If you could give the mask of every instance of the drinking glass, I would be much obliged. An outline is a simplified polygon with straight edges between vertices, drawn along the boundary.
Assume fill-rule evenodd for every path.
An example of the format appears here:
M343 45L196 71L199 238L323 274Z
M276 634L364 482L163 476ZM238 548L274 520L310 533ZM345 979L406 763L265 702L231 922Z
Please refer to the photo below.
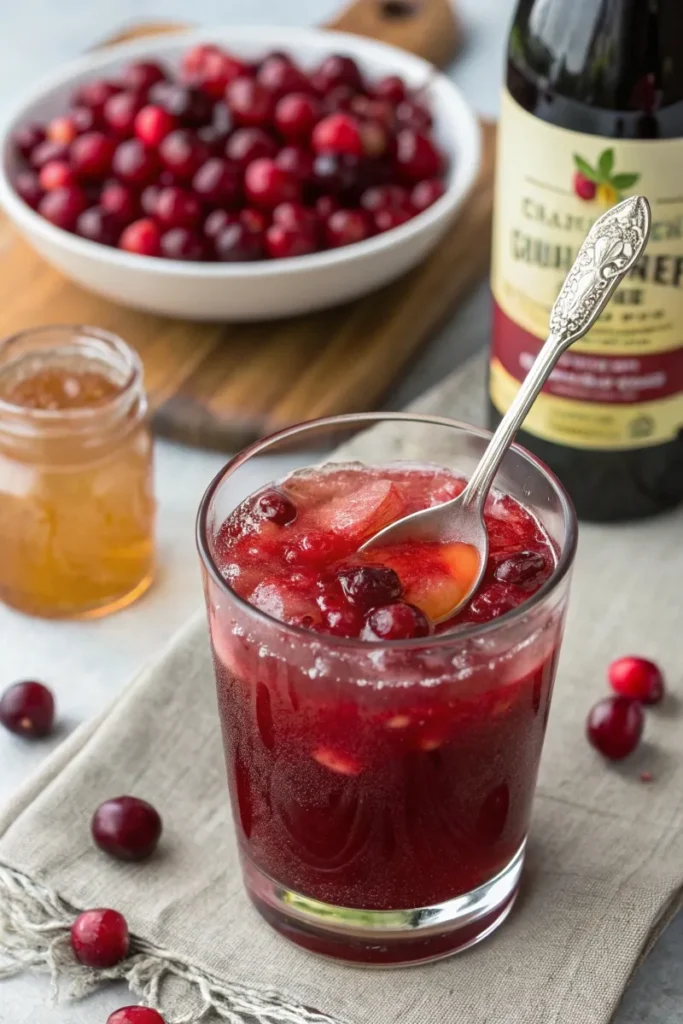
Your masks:
M478 942L499 926L509 913L518 890L537 775L561 641L577 532L574 510L560 483L533 455L515 446L506 454L495 487L521 501L541 522L558 555L552 578L522 606L489 623L457 627L452 633L399 642L367 642L319 634L279 622L240 599L222 576L216 544L220 526L245 496L246 473L253 474L255 460L301 450L301 464L359 460L377 467L396 460L437 463L468 477L488 442L488 432L443 418L392 413L332 417L288 429L252 445L231 461L209 486L199 509L198 533L232 808L246 888L256 908L277 931L311 951L360 964L397 965L440 958Z

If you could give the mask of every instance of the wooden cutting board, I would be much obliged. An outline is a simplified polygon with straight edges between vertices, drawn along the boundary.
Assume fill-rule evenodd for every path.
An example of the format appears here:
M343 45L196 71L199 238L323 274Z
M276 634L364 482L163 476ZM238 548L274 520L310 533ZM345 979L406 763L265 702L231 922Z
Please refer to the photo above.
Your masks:
M253 324L200 324L168 319L127 309L85 291L63 278L20 240L4 218L0 219L0 337L39 323L89 323L114 331L136 347L142 357L156 433L193 445L229 451L275 429L313 417L374 408L414 354L488 270L494 153L494 127L486 124L484 156L479 180L448 235L426 262L400 280L368 296L341 307L285 320ZM329 26L397 44L442 66L456 54L462 37L448 0L357 0ZM157 23L138 25L107 41L111 43L151 34L182 29L180 24Z

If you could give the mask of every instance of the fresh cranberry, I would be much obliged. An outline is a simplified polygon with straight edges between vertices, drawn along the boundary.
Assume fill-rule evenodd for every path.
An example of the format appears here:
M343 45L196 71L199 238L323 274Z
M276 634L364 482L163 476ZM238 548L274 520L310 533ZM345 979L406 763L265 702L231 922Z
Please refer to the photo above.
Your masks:
M211 241L215 240L224 228L228 226L239 222L239 215L235 212L229 212L221 209L217 209L210 212L204 222L203 228L204 236Z
M372 94L379 99L387 100L393 104L397 104L403 101L407 97L405 82L398 76L394 75L390 75L376 81L372 88Z
M101 850L118 859L128 861L141 861L151 856L158 844L162 831L162 820L155 808L144 800L129 796L122 796L105 801L98 807L92 819L91 830L94 841Z
M224 262L242 262L258 260L264 258L264 251L261 236L250 230L241 222L230 224L219 233L215 240L215 251L217 259Z
M117 181L110 181L104 185L100 197L100 205L103 210L115 217L122 224L129 224L138 214L138 202L135 192L130 188Z
M132 253L147 256L158 256L160 251L160 240L161 234L158 225L152 220L148 218L143 218L129 224L122 233L119 242L119 248Z
M372 608L397 602L402 597L402 587L399 577L393 569L382 566L354 566L340 569L337 574L344 593L351 603L366 611Z
M519 603L510 587L501 583L493 583L482 587L472 600L467 609L467 618L474 622L485 622L499 617L514 609Z
M205 202L214 205L230 205L238 198L240 186L239 174L235 165L217 157L213 157L205 162L196 173L192 181L192 187L197 196Z
M78 916L71 927L71 947L79 962L91 968L110 968L121 962L128 954L130 941L126 920L118 911L104 908L86 910Z
M154 209L154 215L163 228L192 228L199 222L201 214L201 205L193 193L178 186L168 186L161 189L157 197Z
M528 587L538 587L546 575L546 560L542 554L532 551L521 551L505 558L499 562L494 572L495 579L502 583Z
M369 228L367 219L363 211L342 209L332 214L328 219L325 226L325 237L329 247L339 247L359 242L369 237Z
M225 103L217 103L214 108L213 115L211 123L198 129L197 135L200 140L205 143L212 154L218 156L223 156L227 142L233 128L233 121L231 113Z
M421 212L432 205L445 193L446 187L443 181L439 179L432 179L419 182L415 185L410 194L410 202L412 206L417 212Z
M94 242L111 246L115 246L121 233L122 223L113 215L105 211L98 205L82 212L77 221L76 228L77 233L83 237Z
M24 160L29 160L35 148L45 141L46 135L44 128L40 125L35 123L27 123L17 128L13 133L12 140L15 149Z
M92 111L97 115L101 114L107 101L114 95L121 91L121 86L114 83L103 80L94 80L83 85L78 91L75 98L75 105L86 107Z
M576 195L580 198L586 201L591 201L596 198L597 190L597 184L586 176L581 171L576 171L574 175L574 190Z
M18 195L33 209L37 209L43 195L43 191L40 185L39 177L32 171L22 171L17 176L14 182L14 187Z
M409 128L404 128L399 131L396 137L396 152L395 161L397 169L402 177L410 181L418 181L439 176L442 169L443 161L433 142L426 135Z
M239 221L250 231L258 235L262 234L266 229L268 225L268 220L266 215L263 211L248 207L244 207L239 211L238 216Z
M351 113L358 95L352 87L345 85L339 85L324 94L321 101L323 112L329 114L344 112Z
M350 111L363 121L377 121L385 130L394 130L394 109L391 103L378 99L373 99L363 95L355 95L351 102Z
M379 234L393 229L400 226L410 220L413 215L409 209L405 208L403 209L396 208L392 209L385 209L379 210L372 215L372 222L375 232Z
M121 83L125 89L137 94L146 94L151 87L158 82L166 80L166 72L160 64L150 61L137 61L129 64L125 67L121 79Z
M129 92L122 92L111 97L105 105L103 114L105 122L108 128L121 138L130 137L133 133L136 116L141 107L141 100L137 94Z
M296 507L292 501L280 491L271 489L261 494L256 503L256 510L259 516L280 526L288 525L296 519L297 513Z
M339 201L336 197L328 195L322 195L315 200L315 210L317 215L321 221L325 221L329 218L331 214L335 212L341 208Z
M202 75L206 63L211 56L222 52L216 44L206 43L199 43L185 51L182 57L181 64L181 73L184 79L190 81L194 80Z
M349 604L343 596L323 593L317 599L317 603L323 614L325 631L333 635L351 638L359 636L363 625L363 616L361 610Z
M425 106L417 101L408 99L402 102L397 106L395 114L397 123L402 127L410 128L419 131L425 131L431 128L433 121L431 114Z
M160 243L161 255L168 259L198 262L206 259L206 249L201 237L188 229L177 227L167 231L162 235Z
M313 211L299 203L287 202L278 205L273 211L272 216L273 223L292 229L301 229L306 231L315 232L317 224L317 220Z
M159 147L159 156L164 167L176 176L184 180L190 180L208 157L208 153L204 144L195 136L185 130L179 129L173 131L164 138Z
M278 99L289 93L300 92L307 92L310 88L310 84L304 73L286 55L272 54L263 61L257 72L257 81L273 98Z
M349 155L359 157L363 154L364 148L358 121L350 115L345 113L335 113L327 116L317 123L312 133L311 144L314 151L318 153L328 152Z
M320 107L315 98L308 94L302 93L288 93L276 105L274 117L277 128L285 138L295 140L303 140L308 139L314 126L320 117Z
M160 82L150 88L147 99L150 104L160 106L184 125L191 128L196 128L206 124L211 121L213 108L212 100L201 90L174 83Z
M114 154L112 162L112 169L115 176L126 183L140 188L152 181L158 172L159 163L155 152L137 139L130 139L119 144Z
M317 240L314 232L303 227L288 227L274 222L267 230L265 234L266 247L269 255L275 259L288 258L305 255L315 252L317 248Z
M310 150L301 146L289 145L284 147L276 154L275 161L278 167L293 175L303 184L308 183L311 179L313 171L314 157Z
M47 163L53 160L63 160L68 159L68 147L62 143L56 142L48 139L38 144L32 151L30 157L30 164L34 169L39 170Z
M231 82L226 91L226 101L236 124L245 127L262 127L272 120L274 108L274 99L272 94L259 83L248 77L240 77Z
M70 148L69 153L71 164L78 176L82 178L100 178L106 175L110 171L116 146L114 140L98 131L92 131L79 136L75 139Z
M149 104L140 109L134 119L134 131L137 138L148 147L158 148L164 138L177 127L177 119L162 107Z
M207 52L202 63L201 68L192 80L195 85L214 100L222 99L229 84L236 79L245 75L248 69L246 64L220 50Z
M63 160L53 160L45 164L40 171L39 180L40 186L44 191L48 191L76 184L76 177L69 163Z
M654 705L660 703L664 695L664 680L660 669L655 663L647 659L635 656L626 656L613 661L608 668L608 676L611 687L617 693L623 696L640 701L647 705Z
M393 641L425 637L430 634L430 623L420 609L410 604L400 602L373 609L368 615L363 632L363 638L367 640L378 640Z
M143 189L140 195L140 206L143 213L150 217L154 217L159 196L162 190L162 186L155 184L150 184Z
M361 74L355 61L350 57L336 54L332 54L325 58L315 73L312 80L315 88L322 93L328 92L337 85L345 85L357 91L362 91L364 85Z
M265 132L261 129L255 128L238 128L230 137L227 142L225 154L228 158L244 168L250 163L257 159L276 156L277 148L275 141Z
M408 191L400 185L387 184L365 189L360 198L360 205L370 213L391 209L402 209L408 206Z
M261 158L250 163L245 170L244 187L247 198L258 206L271 209L283 202L299 200L300 194L300 184L295 177L278 166L271 158Z
M39 738L47 736L52 730L54 722L55 708L54 698L50 690L41 683L33 681L22 681L11 686L5 691L0 699L0 723L13 733L30 738Z
M337 194L348 191L357 184L359 173L359 162L357 158L344 154L323 153L316 156L313 166L312 179L316 186L323 192Z
M78 218L87 205L86 197L82 189L77 186L68 186L45 193L38 206L38 212L47 220L56 226L70 231L74 229Z
M73 117L68 115L63 115L54 118L50 121L47 127L47 136L51 141L59 143L68 147L79 133ZM91 128L95 122L90 111L87 111L91 118Z
M165 1024L163 1017L155 1009L139 1006L127 1006L114 1011L107 1019L106 1024Z
M586 728L589 741L601 754L612 760L621 760L633 752L639 743L644 728L644 713L640 702L621 696L610 696L597 703L591 710L587 719Z
M361 126L361 135L363 150L364 154L374 160L379 158L386 153L389 145L389 135L385 127L377 121L373 120L364 122Z

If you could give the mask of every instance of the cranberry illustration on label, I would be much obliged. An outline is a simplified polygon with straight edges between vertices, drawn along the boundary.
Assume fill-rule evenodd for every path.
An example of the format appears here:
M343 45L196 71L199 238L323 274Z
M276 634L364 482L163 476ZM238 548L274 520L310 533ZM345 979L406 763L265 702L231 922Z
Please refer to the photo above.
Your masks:
M625 198L624 193L634 187L640 179L641 175L637 173L615 173L615 151L610 146L601 153L595 168L587 160L578 154L574 154L575 169L573 180L574 193L584 201L596 200L605 207L610 207Z

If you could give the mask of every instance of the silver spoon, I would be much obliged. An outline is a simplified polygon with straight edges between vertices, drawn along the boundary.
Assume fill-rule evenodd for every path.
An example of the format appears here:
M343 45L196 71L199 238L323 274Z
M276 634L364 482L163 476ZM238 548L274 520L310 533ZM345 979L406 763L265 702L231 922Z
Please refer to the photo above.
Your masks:
M431 541L444 544L460 542L475 546L479 556L478 576L458 605L437 621L450 618L471 599L481 583L488 556L488 536L483 517L484 504L501 461L559 358L574 342L584 336L595 323L627 272L632 268L647 244L651 222L650 206L646 197L636 196L622 202L608 211L595 222L583 244L555 303L550 316L550 333L510 407L497 428L463 492L456 498L440 505L409 515L384 528L363 544L360 550L411 540Z

